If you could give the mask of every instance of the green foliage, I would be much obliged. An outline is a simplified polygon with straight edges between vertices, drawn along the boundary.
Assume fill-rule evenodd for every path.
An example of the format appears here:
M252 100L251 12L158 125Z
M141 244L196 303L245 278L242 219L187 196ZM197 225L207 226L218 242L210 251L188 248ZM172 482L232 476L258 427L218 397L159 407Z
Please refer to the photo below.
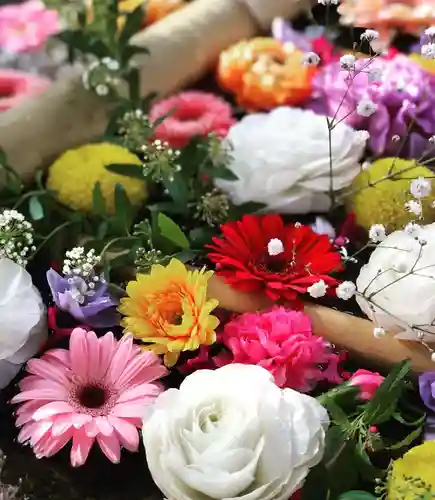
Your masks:
M189 249L190 246L189 241L179 226L171 219L163 213L158 213L158 225L161 235L182 249Z

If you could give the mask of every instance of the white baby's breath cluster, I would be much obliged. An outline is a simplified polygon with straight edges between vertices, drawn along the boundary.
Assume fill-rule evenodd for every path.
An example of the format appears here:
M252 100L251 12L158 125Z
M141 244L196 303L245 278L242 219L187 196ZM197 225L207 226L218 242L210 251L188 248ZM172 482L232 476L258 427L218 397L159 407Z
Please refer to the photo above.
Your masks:
M410 200L405 203L405 207L409 212L413 214L420 219L423 218L423 208L422 199L423 199L430 195L432 188L430 180L423 177L421 177L412 180L410 186L410 193L415 198Z
M101 257L97 255L94 249L90 249L87 253L83 247L75 247L66 252L62 271L65 276L76 276L87 280L94 272L95 267L101 262Z
M118 83L120 68L119 62L111 58L106 57L102 59L92 62L83 74L82 79L85 89L94 91L97 95L102 97L108 95L113 87Z
M155 182L160 182L166 180L172 182L174 179L174 175L181 170L181 165L177 162L181 154L180 150L171 148L167 142L156 139L150 144L142 145L140 149L144 159L143 168L143 173L144 177L149 178Z
M6 257L24 267L27 265L29 255L37 248L33 245L34 237L34 232L31 223L19 212L15 210L4 210L0 215L0 257Z
M319 55L317 53L313 52L309 52L305 54L304 54L302 58L302 64L305 66L316 66L320 63L321 59Z

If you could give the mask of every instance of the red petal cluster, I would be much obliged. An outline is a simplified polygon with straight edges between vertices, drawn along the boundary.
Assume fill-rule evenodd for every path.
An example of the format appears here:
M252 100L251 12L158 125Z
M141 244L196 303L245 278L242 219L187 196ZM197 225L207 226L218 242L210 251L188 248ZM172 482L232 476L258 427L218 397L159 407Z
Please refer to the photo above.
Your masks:
M308 226L296 224L285 224L280 216L275 214L263 216L246 215L240 221L227 223L221 226L222 236L213 238L212 251L209 255L209 259L216 264L217 274L223 277L227 283L243 292L262 291L273 301L283 300L298 303L298 296L307 292L307 288L320 280L324 280L331 289L339 282L328 274L341 269L341 256L332 246L326 235L318 235ZM283 243L284 251L278 255L269 255L268 244L273 239L279 239Z

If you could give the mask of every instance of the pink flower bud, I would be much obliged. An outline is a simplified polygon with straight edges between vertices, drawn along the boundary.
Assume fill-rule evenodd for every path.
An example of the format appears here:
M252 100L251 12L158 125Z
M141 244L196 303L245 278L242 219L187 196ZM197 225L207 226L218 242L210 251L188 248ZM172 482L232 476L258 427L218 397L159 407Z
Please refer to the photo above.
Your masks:
M378 373L363 369L358 369L351 377L349 380L349 383L354 386L359 386L360 390L360 399L365 400L369 400L373 398L378 388L382 383L384 379L384 377Z

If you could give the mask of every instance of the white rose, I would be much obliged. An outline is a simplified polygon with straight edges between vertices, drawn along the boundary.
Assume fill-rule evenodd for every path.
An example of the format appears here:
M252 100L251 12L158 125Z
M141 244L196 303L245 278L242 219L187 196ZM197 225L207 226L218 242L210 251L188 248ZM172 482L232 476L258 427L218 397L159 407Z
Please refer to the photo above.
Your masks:
M290 389L281 389L276 386L270 373L260 366L232 364L213 371L200 370L187 377L181 385L179 390L171 389L161 395L144 419L143 436L149 469L155 482L169 500L237 500L288 500L294 491L300 488L311 467L317 464L323 456L325 435L328 419L327 412L315 399Z
M0 258L0 318L0 388L4 388L11 381L21 368L22 364L37 353L42 344L47 338L47 330L45 308L41 297L38 291L34 286L30 275L23 267L6 258Z
M417 238L405 231L396 231L387 236L375 249L366 265L361 268L359 276L356 282L358 292L357 301L363 311L377 326L395 334L397 338L413 340L423 339L427 341L435 341L435 223L420 227Z
M279 107L269 113L259 113L246 116L238 123L232 126L222 144L223 150L230 151L228 168L239 178L235 181L216 179L216 185L227 193L236 205L251 201L265 204L267 211L283 213L302 213L327 211L330 206L330 162L328 130L326 118L315 114L311 111L287 107ZM360 170L358 162L363 153L366 141L366 133L355 131L343 122L334 127L331 138L332 154L333 188L335 192L348 186Z

